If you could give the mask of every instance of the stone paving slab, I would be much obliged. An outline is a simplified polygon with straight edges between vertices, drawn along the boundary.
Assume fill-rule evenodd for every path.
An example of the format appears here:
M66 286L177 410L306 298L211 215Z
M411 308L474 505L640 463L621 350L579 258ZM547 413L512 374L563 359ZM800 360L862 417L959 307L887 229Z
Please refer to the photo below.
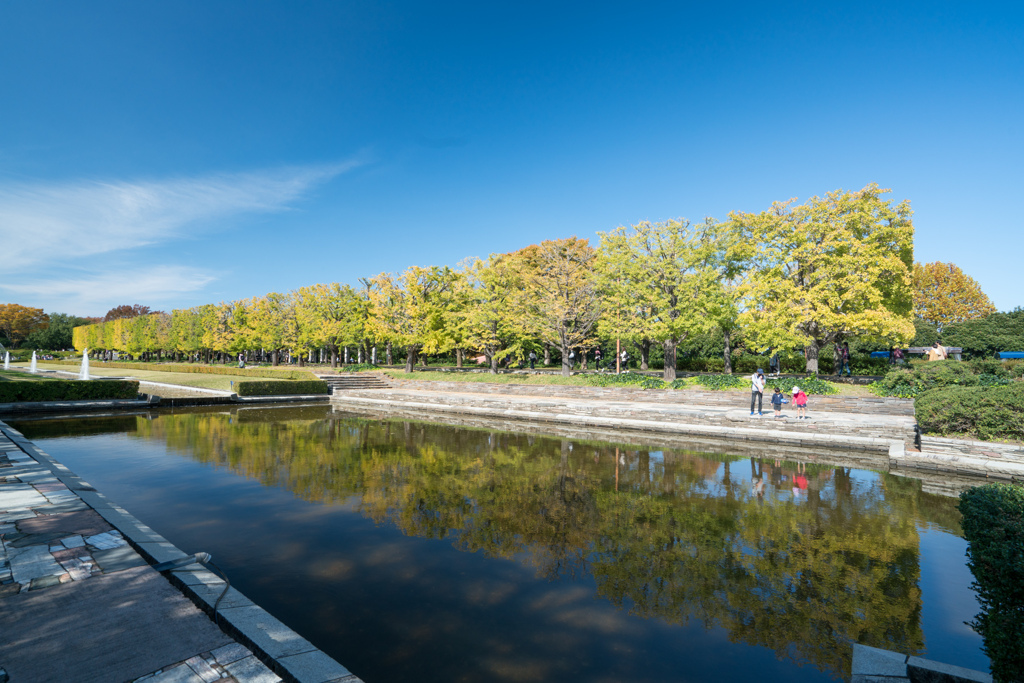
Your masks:
M288 680L303 683L322 683L324 671L345 672L332 680L360 683L357 678L234 589L223 591L227 583L199 564L190 565L170 582L147 565L187 555L105 497L0 421L0 588L0 662L5 665L0 680L29 681L86 681L131 680L164 683L174 681L239 683ZM218 628L208 615L224 592L219 608L235 612L235 622L221 621L247 643L264 645L255 653ZM265 648L286 655L309 655L303 659L281 664ZM274 664L276 673L258 658ZM93 508L78 496L88 496Z
M13 681L25 683L67 680L104 682L137 678L171 662L177 662L231 642L207 617L149 567L137 567L117 573L66 584L43 591L24 593L6 598L0 611L0 656Z

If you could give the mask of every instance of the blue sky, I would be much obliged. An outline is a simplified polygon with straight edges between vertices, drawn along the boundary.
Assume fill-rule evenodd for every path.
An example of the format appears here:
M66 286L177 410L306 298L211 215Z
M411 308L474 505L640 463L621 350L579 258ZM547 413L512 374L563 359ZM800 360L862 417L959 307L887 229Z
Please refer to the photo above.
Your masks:
M570 235L585 237L643 220L724 218L730 210L761 211L773 201L878 183L914 206L917 261L954 261L979 282L1001 311L1024 305L1019 267L1024 203L1024 3L637 3L109 2L0 3L0 300L82 315L101 315L113 305L139 303L166 310L334 281L344 282L413 265L442 265Z

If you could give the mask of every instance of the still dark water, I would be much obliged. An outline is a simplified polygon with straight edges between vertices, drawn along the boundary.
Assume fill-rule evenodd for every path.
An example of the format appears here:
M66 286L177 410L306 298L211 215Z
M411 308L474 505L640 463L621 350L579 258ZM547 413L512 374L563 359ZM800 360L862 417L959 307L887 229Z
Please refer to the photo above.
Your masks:
M753 458L407 422L366 419L318 407L246 409L235 412L181 411L141 416L10 422L48 452L188 553L208 550L236 587L367 681L750 681L831 681L849 676L850 640L988 671L980 640L964 623L977 612L954 500L921 492L918 481L869 471Z

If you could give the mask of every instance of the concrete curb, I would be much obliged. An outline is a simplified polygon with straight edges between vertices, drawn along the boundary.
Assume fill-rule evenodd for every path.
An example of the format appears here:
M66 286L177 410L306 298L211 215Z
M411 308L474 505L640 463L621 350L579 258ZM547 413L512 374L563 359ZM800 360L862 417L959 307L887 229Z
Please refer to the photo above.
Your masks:
M168 580L198 607L210 616L223 631L247 647L276 674L289 683L362 683L360 679L281 622L233 588L227 591L216 614L212 608L226 586L224 581L200 564L191 564L169 573ZM0 421L0 431L41 465L47 468L85 503L122 534L132 547L152 565L189 556L125 510L112 502L65 466L41 450L19 432Z

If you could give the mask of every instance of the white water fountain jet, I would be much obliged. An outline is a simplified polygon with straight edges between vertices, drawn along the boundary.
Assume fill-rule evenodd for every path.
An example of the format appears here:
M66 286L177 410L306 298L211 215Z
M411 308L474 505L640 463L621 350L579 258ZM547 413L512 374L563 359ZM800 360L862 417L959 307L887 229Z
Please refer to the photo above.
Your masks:
M30 364L30 373L37 373L37 358L36 351L33 351Z
M89 367L88 348L86 348L83 353L82 361L80 369L79 378L81 380L90 380Z
M9 370L10 364L10 355L8 351L5 351L4 358L4 370Z

